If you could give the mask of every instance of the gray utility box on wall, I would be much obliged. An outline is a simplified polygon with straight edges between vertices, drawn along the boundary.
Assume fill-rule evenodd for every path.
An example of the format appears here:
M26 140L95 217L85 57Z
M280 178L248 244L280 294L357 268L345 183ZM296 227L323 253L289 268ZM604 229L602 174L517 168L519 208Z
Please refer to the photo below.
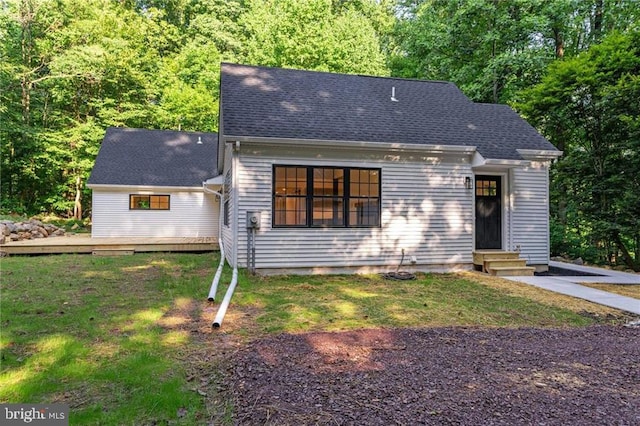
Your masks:
M247 211L247 217L246 224L247 228L258 229L260 228L261 218L261 212L249 211Z

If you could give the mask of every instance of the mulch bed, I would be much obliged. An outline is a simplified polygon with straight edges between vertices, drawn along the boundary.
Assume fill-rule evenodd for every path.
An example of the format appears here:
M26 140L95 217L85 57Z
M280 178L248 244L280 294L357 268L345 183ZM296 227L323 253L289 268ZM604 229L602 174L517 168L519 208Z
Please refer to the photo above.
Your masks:
M640 329L620 326L594 326L582 328L560 329L491 329L469 328L381 329L328 333L284 334L253 341L231 357L225 386L235 399L234 423L240 425L432 425L635 425L640 424Z

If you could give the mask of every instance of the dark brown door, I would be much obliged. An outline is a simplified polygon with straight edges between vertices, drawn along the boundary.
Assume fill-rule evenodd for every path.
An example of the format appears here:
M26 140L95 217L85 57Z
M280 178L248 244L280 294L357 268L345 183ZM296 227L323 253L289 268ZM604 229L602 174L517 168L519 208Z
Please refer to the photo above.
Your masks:
M476 249L502 249L502 227L501 220L502 216L501 201L501 178L497 176L487 176L479 175L475 177L476 223Z

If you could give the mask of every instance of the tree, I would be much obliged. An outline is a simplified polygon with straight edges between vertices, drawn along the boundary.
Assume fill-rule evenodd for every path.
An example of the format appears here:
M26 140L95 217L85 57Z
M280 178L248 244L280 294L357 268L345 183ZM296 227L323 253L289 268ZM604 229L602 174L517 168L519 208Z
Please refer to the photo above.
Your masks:
M239 19L245 35L242 57L249 64L350 73L360 73L376 75L384 75L388 74L376 31L370 19L358 10L351 7L333 7L331 0L251 0L248 4L248 11Z
M400 2L399 19L395 34L398 49L391 58L392 75L454 81L468 96L478 102L507 103L517 100L519 91L539 82L547 66L556 59L574 56L599 41L609 32L616 30L624 31L636 25L638 17L637 3L622 0L425 0Z
M2 79L7 83L2 102L9 101L2 109L2 200L3 208L31 213L49 211L80 217L84 184L92 166L105 127L111 125L145 126L149 121L149 109L144 107L148 100L150 77L156 68L157 56L145 39L148 27L147 22L134 13L125 11L117 4L104 0L79 1L21 0L9 3L1 12L4 32L9 36L2 48Z
M553 201L565 200L566 210L554 212L553 220L567 230L560 242L573 232L582 240L589 243L593 257L600 256L602 260L614 261L618 255L629 268L640 271L640 31L624 33L611 33L599 44L572 59L553 63L541 83L525 93L525 102L520 105L521 110L551 141L564 150L564 155L555 168L552 192Z

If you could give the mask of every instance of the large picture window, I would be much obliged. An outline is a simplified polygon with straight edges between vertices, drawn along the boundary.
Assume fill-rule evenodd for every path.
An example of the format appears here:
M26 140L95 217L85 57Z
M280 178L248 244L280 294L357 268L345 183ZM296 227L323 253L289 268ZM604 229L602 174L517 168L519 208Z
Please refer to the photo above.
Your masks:
M170 195L146 195L130 194L130 210L170 210Z
M273 227L380 227L380 186L381 182L379 169L290 166L274 166L273 181Z

